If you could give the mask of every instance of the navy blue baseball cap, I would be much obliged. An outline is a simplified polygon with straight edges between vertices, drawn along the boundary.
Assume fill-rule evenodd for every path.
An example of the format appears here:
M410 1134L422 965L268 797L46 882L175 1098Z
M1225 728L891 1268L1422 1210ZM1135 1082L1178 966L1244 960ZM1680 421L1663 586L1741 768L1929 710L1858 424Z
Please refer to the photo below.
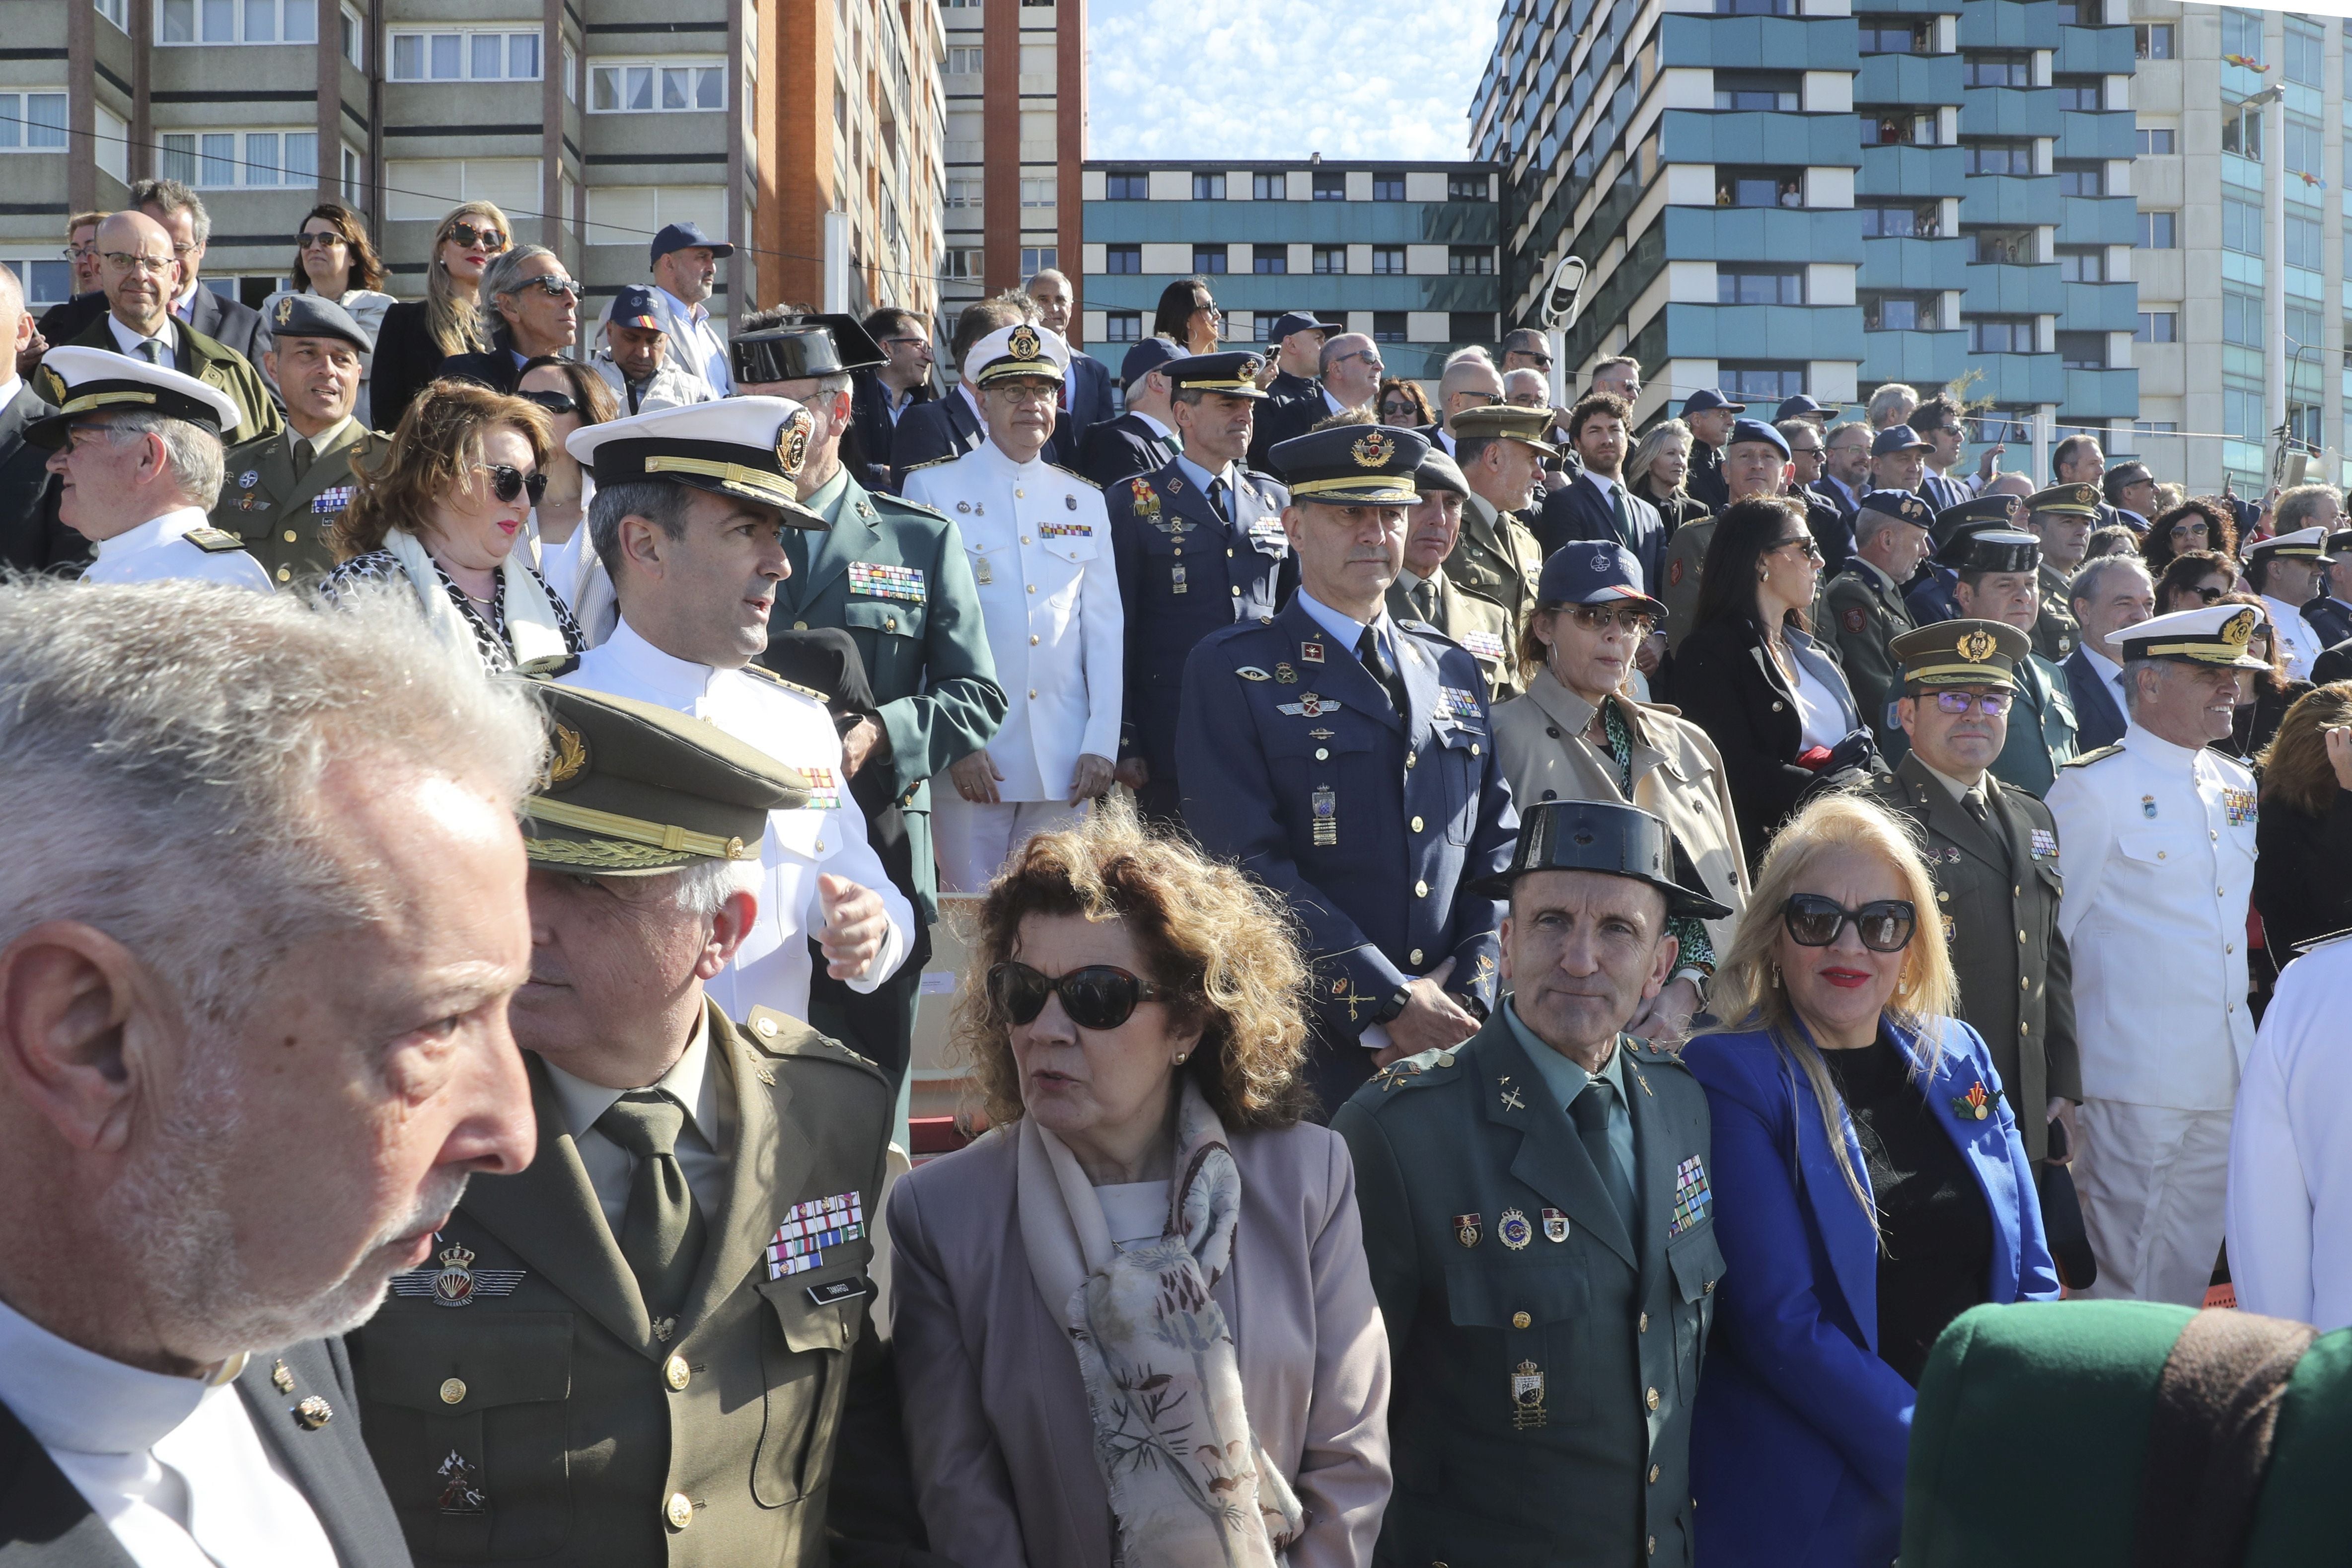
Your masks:
M1873 439L1870 452L1873 458L1909 450L1932 451L1932 444L1919 437L1912 427L1906 424L1889 426L1880 431Z
M1883 488L1864 493L1860 499L1858 510L1871 511L1926 530L1934 528L1935 510L1926 500L1915 492Z
M1343 323L1320 321L1310 312L1292 311L1280 316L1273 326L1271 342L1278 342L1295 333L1309 331L1320 331L1328 333L1344 332L1347 329Z
M731 256L736 248L732 244L709 239L696 223L690 222L668 224L657 233L651 244L649 260L657 260L664 256L683 248L697 247L708 248L716 258Z
M1745 412L1747 405L1730 400L1717 389L1705 388L1694 392L1686 398L1682 410L1683 416L1686 417L1694 413L1717 409L1723 409L1737 413Z
M1773 420L1775 424L1787 419L1799 417L1826 421L1839 412L1842 405L1824 405L1807 395L1800 394L1783 400L1774 413Z
M1538 601L1540 605L1613 604L1623 600L1643 607L1663 623L1668 608L1645 592L1638 559L1625 546L1606 541L1575 541L1559 547L1544 562L1538 584Z
M1168 339L1155 336L1143 340L1129 350L1121 362L1121 377L1123 385L1129 388L1138 387L1145 375L1187 356L1185 351Z
M1788 442L1772 425L1758 419L1741 418L1735 422L1726 447L1747 442L1760 442L1775 447L1786 462L1790 457Z
M608 318L608 323L662 331L667 330L654 300L652 289L647 286L633 284L622 287L614 294Z

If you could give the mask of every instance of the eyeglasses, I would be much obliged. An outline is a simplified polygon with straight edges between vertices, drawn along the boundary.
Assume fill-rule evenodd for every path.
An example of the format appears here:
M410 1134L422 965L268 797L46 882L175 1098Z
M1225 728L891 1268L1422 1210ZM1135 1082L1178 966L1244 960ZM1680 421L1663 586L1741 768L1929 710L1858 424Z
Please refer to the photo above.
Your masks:
M1548 371L1552 367L1555 359L1548 353L1538 354L1523 351L1516 351L1525 359L1528 361L1531 367Z
M349 243L341 233L330 230L301 233L293 237L298 249L306 250L314 248L328 249L345 246Z
M1916 930L1916 905L1902 900L1875 900L1849 910L1826 896L1802 893L1790 896L1781 909L1783 927L1792 941L1802 946L1819 948L1833 945L1845 924L1852 923L1862 944L1873 952L1890 953L1906 949Z
M95 241L69 245L59 254L70 260L85 259L97 254Z
M1636 608L1615 608L1586 605L1568 606L1572 620L1582 629L1604 632L1612 627L1622 627L1637 637L1646 637L1655 626L1654 613Z
M471 248L478 246L492 252L502 250L507 243L506 237L493 227L478 228L469 223L458 222L450 226L447 237L464 247Z
M993 965L987 975L990 998L1016 1025L1028 1025L1040 1015L1049 996L1058 995L1071 1021L1081 1027L1098 1030L1115 1029L1128 1021L1140 1002L1166 999L1169 990L1110 965L1088 965L1052 978L1024 963L1010 961Z
M2202 539L2206 532L2206 524L2199 523L2176 525L2169 531L2169 537L2176 542L2192 539Z
M2199 595L2203 603L2209 605L2219 602L2230 590L2210 586L2197 586L2190 590Z
M101 260L121 270L160 274L177 266L177 258L159 258L116 251L101 252Z
M2013 693L2004 690L1989 690L1978 693L1946 689L1935 693L1935 705L1941 713L1953 716L1964 715L1973 707L1987 716L1997 717L2006 713L2012 704Z
M1826 449L1819 446L1792 446L1790 449L1791 457L1819 456Z
M1809 535L1787 537L1775 542L1765 553L1769 554L1777 553L1793 547L1800 547L1806 557L1816 565L1822 563L1825 558L1817 542Z
M568 394L541 389L520 393L522 397L556 415L574 415L583 412L580 404Z
M548 484L548 475L537 472L527 474L509 465L478 465L474 468L490 474L492 492L500 502L510 503L527 492L532 506L538 505Z
M510 292L517 295L535 286L550 298L577 298L581 291L581 285L572 279L552 273L540 275L517 284Z
M900 346L925 346L929 340L920 337L913 336L898 336L881 339L879 344L887 349Z

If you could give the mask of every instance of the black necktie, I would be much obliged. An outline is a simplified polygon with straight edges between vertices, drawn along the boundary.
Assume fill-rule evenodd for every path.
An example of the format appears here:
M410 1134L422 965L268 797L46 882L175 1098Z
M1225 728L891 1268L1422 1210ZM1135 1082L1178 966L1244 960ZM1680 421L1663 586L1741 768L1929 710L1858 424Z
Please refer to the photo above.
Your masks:
M1989 820L1987 805L1980 788L1971 788L1963 795L1962 805L1967 811L1979 824L1987 824Z
M1630 544L1631 524L1622 488L1612 485L1608 487L1613 512L1618 542L1624 544Z
M625 1093L595 1122L596 1128L633 1155L636 1164L617 1243L635 1277L649 1316L656 1318L675 1314L683 1303L703 1246L705 1224L676 1154L676 1142L686 1120L683 1107L662 1091L649 1089Z
M1221 478L1212 479L1207 491L1209 504L1216 516L1229 526L1233 520L1232 513L1227 503L1225 481Z
M1595 1077L1567 1108L1581 1142L1630 1237L1635 1231L1633 1191L1612 1150L1609 1135L1611 1099L1615 1090L1607 1081Z
M1387 693L1395 712L1402 717L1410 717L1410 704L1407 693L1399 672L1381 648L1376 627L1367 626L1364 629L1356 648L1357 655L1363 666Z

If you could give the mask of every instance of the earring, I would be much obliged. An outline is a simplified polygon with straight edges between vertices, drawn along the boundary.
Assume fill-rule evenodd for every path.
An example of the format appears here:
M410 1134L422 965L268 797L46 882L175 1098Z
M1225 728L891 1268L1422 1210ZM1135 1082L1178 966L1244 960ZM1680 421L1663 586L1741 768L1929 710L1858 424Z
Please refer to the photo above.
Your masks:
M1771 967L1770 979L1771 986L1775 989L1781 989L1781 973L1780 967L1776 964Z
M1178 1053L1173 1059L1173 1066L1182 1066L1188 1058L1189 1053Z

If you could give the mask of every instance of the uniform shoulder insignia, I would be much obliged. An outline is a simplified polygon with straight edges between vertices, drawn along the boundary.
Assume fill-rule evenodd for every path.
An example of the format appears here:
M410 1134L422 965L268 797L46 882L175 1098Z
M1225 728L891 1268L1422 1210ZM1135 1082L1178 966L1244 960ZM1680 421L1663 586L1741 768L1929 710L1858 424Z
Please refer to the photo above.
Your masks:
M2063 763L2062 766L2071 768L2087 766L2121 752L2125 749L2118 743L2100 747L2078 754Z
M1096 490L1100 491L1105 487L1082 473L1058 464L1047 465Z
M2352 928L2310 939L2293 944L2297 953L2305 955L2342 943L2352 937Z
M831 695L819 689L790 680L754 662L742 667L743 673L760 678L766 681L813 700L823 705L830 705Z
M186 542L208 553L219 553L241 551L243 547L242 542L238 536L209 526L193 529L181 536Z
M826 1059L865 1069L881 1079L884 1076L877 1064L858 1052L821 1033L803 1021L772 1009L754 1006L740 1031L762 1051L771 1057L799 1057Z
M904 472L910 474L947 465L958 461L965 454L954 453L909 466Z
M1412 1088L1437 1080L1436 1076L1454 1067L1456 1057L1455 1052L1433 1049L1398 1059L1377 1072L1371 1081L1386 1091L1401 1088Z

